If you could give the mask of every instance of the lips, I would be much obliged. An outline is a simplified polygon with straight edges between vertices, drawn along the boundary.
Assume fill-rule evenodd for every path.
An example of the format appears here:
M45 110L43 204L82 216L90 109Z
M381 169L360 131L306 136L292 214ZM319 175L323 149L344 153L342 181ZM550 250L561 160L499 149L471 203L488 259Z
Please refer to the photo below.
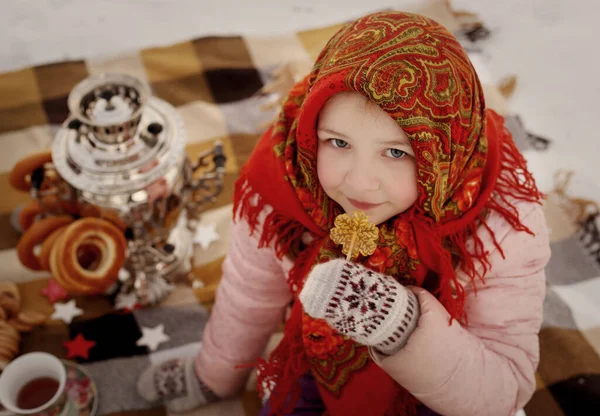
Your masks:
M350 198L347 198L350 203L356 208L360 210L366 211L367 210L372 209L382 204L375 204L362 201L355 200Z

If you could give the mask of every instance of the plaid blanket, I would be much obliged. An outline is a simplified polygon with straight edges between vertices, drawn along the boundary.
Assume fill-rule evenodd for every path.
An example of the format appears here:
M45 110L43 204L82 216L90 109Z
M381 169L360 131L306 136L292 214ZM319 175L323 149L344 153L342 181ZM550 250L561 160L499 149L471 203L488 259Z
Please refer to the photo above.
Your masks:
M50 315L54 308L40 292L48 282L48 274L31 272L20 265L15 250L20 234L11 226L11 214L29 197L10 188L6 177L15 161L33 152L48 148L58 127L68 115L66 99L73 86L89 75L107 71L131 74L147 82L155 95L173 104L185 122L190 158L211 146L217 139L223 142L228 158L228 174L223 192L202 218L202 224L216 224L220 239L205 249L195 248L194 272L206 285L206 290L181 286L159 306L130 312L116 311L110 299L103 297L75 297L77 306L85 312L70 324L53 320L24 337L20 352L46 351L64 359L67 353L62 343L80 334L96 343L87 359L76 359L89 371L97 385L99 397L98 415L167 415L165 407L148 405L135 393L135 382L140 371L150 365L174 356L195 354L201 346L202 330L208 317L213 297L210 287L219 280L221 263L227 247L233 185L240 167L247 159L265 125L277 114L272 95L265 93L281 75L281 68L308 68L326 41L340 26L336 25L275 37L240 36L200 38L172 45L83 61L59 62L0 74L0 195L0 249L1 279L18 282L24 309L36 310ZM563 194L550 194L545 206L552 237L553 256L548 268L548 295L546 300L544 325L540 335L541 354L536 393L524 410L531 415L593 414L600 406L600 259L597 216L588 218L585 228L578 225L568 209L569 199ZM473 25L473 15L454 12L441 0L417 10L438 20L459 35L468 48L481 34L481 26ZM511 113L506 99L495 85L484 84L488 104L505 114L519 146L525 153L538 151L540 140L525 131L517 116ZM237 398L194 411L188 415L257 415L260 406L250 379L247 392ZM136 345L144 327L153 327L162 323L170 340L153 352ZM275 333L270 348L278 341Z

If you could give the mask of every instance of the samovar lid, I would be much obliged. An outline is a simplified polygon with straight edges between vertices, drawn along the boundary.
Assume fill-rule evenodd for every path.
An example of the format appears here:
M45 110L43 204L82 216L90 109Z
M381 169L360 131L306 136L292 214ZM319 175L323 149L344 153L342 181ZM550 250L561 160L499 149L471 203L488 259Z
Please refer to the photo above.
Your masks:
M53 163L59 174L75 188L99 195L132 194L164 176L174 165L181 164L185 154L185 135L183 123L173 106L151 95L149 87L137 78L123 74L104 73L86 78L74 87L68 98L70 114L55 136L52 148Z

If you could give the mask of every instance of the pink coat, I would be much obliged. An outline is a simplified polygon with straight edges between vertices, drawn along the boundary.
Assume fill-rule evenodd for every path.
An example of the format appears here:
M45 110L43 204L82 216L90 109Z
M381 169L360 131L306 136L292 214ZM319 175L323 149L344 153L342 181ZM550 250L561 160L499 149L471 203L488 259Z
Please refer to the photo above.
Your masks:
M374 361L395 380L431 409L443 415L512 415L530 399L535 389L535 372L539 359L538 334L542 320L545 291L545 268L550 256L549 242L543 210L538 204L516 203L521 220L535 235L515 231L500 217L492 216L487 220L504 252L504 256L495 248L486 230L480 234L490 252L491 270L487 273L485 285L478 281L476 293L471 285L467 286L466 309L469 319L468 328L457 324L448 325L449 315L437 300L425 290L417 290L422 312L418 325L404 348L394 355L385 358L372 353ZM204 331L201 350L196 361L198 374L219 396L231 396L243 390L249 370L234 369L236 365L251 362L262 354L270 336L283 319L286 308L293 296L285 279L292 262L277 258L272 248L258 248L258 232L251 236L247 222L240 220L232 225L230 247L223 265L223 275L212 315ZM466 280L466 276L459 274L459 278Z

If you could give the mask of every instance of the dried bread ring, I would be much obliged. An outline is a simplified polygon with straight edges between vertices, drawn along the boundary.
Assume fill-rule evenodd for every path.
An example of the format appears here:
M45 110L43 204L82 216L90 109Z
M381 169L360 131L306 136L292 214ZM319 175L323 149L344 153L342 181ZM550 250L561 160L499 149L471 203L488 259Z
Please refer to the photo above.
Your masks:
M18 354L19 350L19 343L16 341L14 341L7 339L0 338L0 355L3 357L9 357L13 358Z
M32 270L41 270L40 260L33 250L36 246L44 241L55 229L73 222L73 218L69 216L60 216L56 217L49 217L41 220L33 224L22 236L17 246L17 254L22 264Z
M36 200L30 202L23 207L19 213L18 220L20 226L23 231L26 231L35 221L36 216L41 213L41 208L39 202Z
M110 222L99 218L82 218L73 223L59 236L51 255L50 264L52 272L60 283L64 281L66 290L73 289L72 293L103 293L118 280L118 271L123 267L126 257L127 242L121 230Z
M0 307L1 313L3 320L7 320L19 313L21 306L21 299L18 287L14 282L8 281L2 281L0 284Z
M33 326L22 322L19 320L15 318L8 320L7 323L19 332L29 332L33 330Z
M6 322L2 321L0 321L0 335L1 335L12 340L12 341L19 342L21 337L19 333L11 326Z
M60 252L58 248L58 241L67 229L65 227L58 235L55 242L50 246L49 265L49 269L59 285L70 294L94 294L98 293L98 290L91 286L81 282L72 284L70 280L64 278L63 275L64 271L59 267Z
M78 199L70 199L72 200L61 201L60 206L63 211L64 212L73 215L79 215L79 204L77 200Z
M20 303L20 293L18 287L16 283L12 281L0 281L0 296L7 295L16 300L19 305Z
M9 362L17 355L19 351L19 347L21 339L20 333L18 332L8 324L5 322L0 322L0 361L5 361Z
M6 340L6 341L2 340L0 343L0 356L4 359L8 359L10 362L18 354L19 350L19 343L11 341Z
M98 218L106 220L113 224L123 232L128 228L127 224L124 221L116 211L112 209L100 208L96 206L91 204L86 204L80 211L79 216L87 218Z
M20 341L18 337L13 337L13 335L8 333L7 331L0 331L0 345L12 345L16 347L18 346L19 341Z
M61 273L58 267L58 254L57 245L56 243L52 245L49 257L49 268L54 278L60 286L70 294L84 294L93 292L93 288L89 287L73 287L63 278ZM63 234L61 233L57 239Z
M47 316L43 313L31 310L27 310L29 311L20 312L17 317L17 320L27 325L38 326L44 324L47 320Z
M42 197L41 205L39 200L35 200L31 201L20 210L18 220L20 226L23 231L26 231L35 221L37 216L42 213L65 213L74 215L78 214L77 202L67 201L61 201L54 195Z
M65 225L56 229L43 241L41 249L39 256L39 259L42 270L50 270L50 257L52 249L61 233L65 231L68 226L69 225Z
M7 294L2 294L0 297L0 308L4 311L5 319L8 320L15 316L19 313L20 309L20 302L16 299Z
M52 162L52 155L50 151L43 151L45 152L36 153L28 156L18 162L11 171L8 179L11 186L16 189L25 192L30 192L30 183L28 178L31 173L37 169L42 167L47 163Z

